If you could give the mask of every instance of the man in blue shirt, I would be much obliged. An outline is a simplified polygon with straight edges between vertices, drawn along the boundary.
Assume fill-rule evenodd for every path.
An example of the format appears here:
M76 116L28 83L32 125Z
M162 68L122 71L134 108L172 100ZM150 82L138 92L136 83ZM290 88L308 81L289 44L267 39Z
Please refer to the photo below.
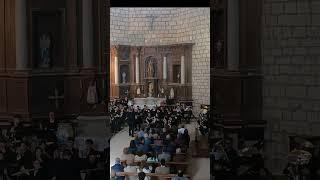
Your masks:
M115 180L125 180L125 176L116 176L116 173L120 172L124 172L124 167L121 165L120 158L116 158L115 161L115 166L114 164L111 168L112 174L111 176L115 178Z

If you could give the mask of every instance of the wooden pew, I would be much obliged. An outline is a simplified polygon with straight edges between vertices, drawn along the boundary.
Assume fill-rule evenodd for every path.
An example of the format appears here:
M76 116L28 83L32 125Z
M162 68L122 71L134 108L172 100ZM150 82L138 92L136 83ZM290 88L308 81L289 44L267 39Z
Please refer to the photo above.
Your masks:
M165 180L171 180L171 178L178 176L175 174L166 174L150 173L146 173L146 177L147 176L151 177L151 180L156 180L158 176L159 177L160 177L164 179ZM138 173L128 172L117 172L116 175L119 176L138 176ZM191 177L188 175L183 175L186 177L191 180Z
M172 167L178 170L179 168L179 170L183 170L183 171L187 170L189 163L185 161L183 162L179 162L169 161L171 162L166 162L166 164L167 166ZM160 165L160 162L152 162L152 161L150 162L146 161L146 164L152 165L150 164L156 164ZM138 166L140 165L141 161L134 161L133 165ZM121 160L121 164L127 163L126 162L126 160Z
M166 162L166 164L170 166L171 165L186 165L186 166L190 163L186 162L179 162L169 161L171 162ZM160 162L146 161L146 164L160 164ZM134 165L141 163L143 161L134 161ZM119 162L123 163L126 163L126 160L122 160Z

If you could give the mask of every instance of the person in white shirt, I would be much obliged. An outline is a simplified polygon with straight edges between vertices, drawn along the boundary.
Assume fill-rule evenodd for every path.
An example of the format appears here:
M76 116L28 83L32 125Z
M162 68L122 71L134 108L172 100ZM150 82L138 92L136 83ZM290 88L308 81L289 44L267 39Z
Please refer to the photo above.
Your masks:
M134 161L146 161L147 159L147 155L145 154L142 153L144 152L137 152L137 154L135 156Z
M135 166L133 161L127 161L127 166L124 168L124 172L131 172L136 173L138 168L138 166ZM137 176L128 176L128 180L137 180Z
M151 167L147 166L148 165L144 162L146 161L142 161L140 166L141 167L137 169L137 173L139 174L141 172L145 173L145 175L148 173L151 173L152 171L152 167L150 166ZM150 180L151 178L152 177L146 176L145 177L143 180Z
M185 129L184 126L185 125L180 125L182 126L178 129L178 133L183 134L184 134Z

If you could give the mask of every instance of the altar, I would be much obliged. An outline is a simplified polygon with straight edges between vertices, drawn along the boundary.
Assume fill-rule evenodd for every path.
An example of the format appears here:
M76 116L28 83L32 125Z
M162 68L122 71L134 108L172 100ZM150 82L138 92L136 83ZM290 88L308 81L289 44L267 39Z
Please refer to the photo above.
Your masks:
M149 109L156 107L156 106L160 106L164 104L166 102L166 98L160 98L149 97L145 98L134 98L133 101L129 101L128 104L129 106L133 105L135 109L138 105L141 108L143 108L145 104Z

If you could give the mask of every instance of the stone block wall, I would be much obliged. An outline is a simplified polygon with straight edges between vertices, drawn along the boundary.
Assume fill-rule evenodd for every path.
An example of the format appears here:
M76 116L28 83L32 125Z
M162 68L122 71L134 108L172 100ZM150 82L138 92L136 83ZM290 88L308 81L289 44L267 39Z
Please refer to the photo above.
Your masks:
M192 62L192 97L194 101L195 108L195 112L199 111L200 104L210 104L210 23L210 8L111 8L110 27L110 36L111 44L142 45L162 45L180 43L194 43L192 54L193 61Z
M268 167L275 172L280 173L286 165L286 156L289 149L289 136L294 135L320 136L320 97L320 40L320 2L316 0L263 0L263 34L262 41L264 82L263 83L263 117L268 123L268 127L266 131L266 136L268 141L267 148Z

